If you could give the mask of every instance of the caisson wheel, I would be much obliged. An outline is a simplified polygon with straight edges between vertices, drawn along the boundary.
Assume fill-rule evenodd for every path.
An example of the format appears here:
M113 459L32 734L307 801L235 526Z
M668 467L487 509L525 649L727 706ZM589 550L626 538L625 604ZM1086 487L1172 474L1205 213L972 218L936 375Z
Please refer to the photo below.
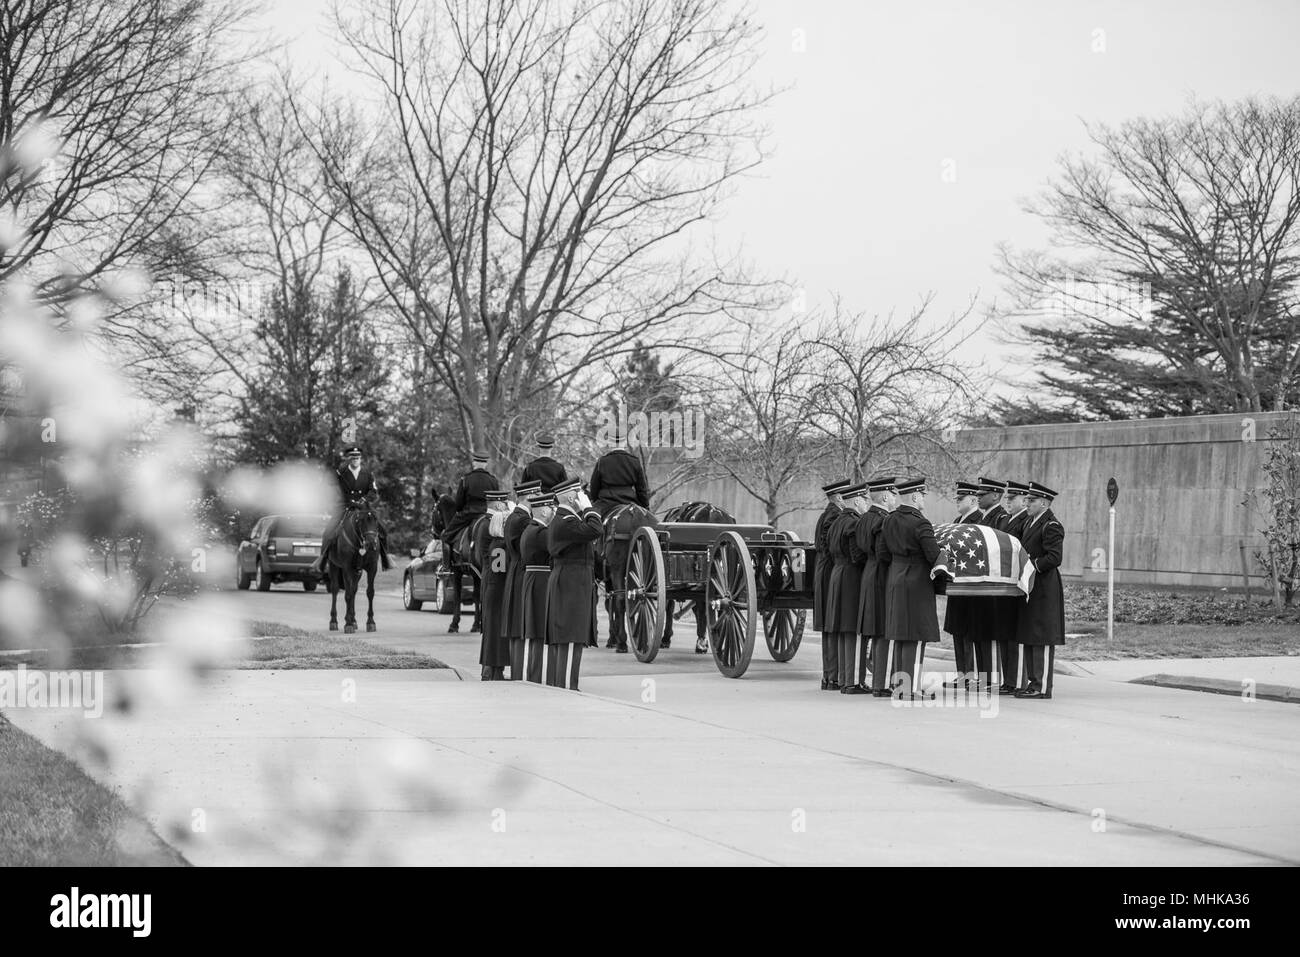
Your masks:
M715 664L724 676L736 679L745 673L753 654L757 621L757 605L754 572L749 549L740 535L731 530L722 533L709 549L705 596L706 623Z
M639 661L646 663L653 661L657 655L665 629L666 613L666 587L663 554L656 532L652 527L644 526L636 529L629 545L626 573L625 627L629 645Z
M778 662L787 662L793 658L800 645L805 625L806 611L802 609L781 609L769 612L763 616L764 636L771 657Z

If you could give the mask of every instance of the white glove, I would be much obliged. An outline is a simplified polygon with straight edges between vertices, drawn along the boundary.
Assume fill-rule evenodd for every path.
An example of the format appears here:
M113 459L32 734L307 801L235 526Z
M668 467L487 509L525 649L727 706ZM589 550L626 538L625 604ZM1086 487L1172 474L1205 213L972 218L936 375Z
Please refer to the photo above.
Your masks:
M577 496L576 503L580 509L584 511L591 508L592 503L585 493L580 491Z

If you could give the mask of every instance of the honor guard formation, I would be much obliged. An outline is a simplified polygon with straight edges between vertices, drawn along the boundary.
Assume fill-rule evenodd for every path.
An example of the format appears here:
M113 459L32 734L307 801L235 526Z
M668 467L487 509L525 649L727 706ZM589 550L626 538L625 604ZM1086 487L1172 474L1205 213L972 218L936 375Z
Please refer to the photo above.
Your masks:
M812 627L822 633L822 690L879 697L922 698L920 681L926 645L940 640L936 596L949 580L933 573L942 551L933 526L923 513L926 479L886 476L855 484L843 479L822 486L828 501L815 526L816 561ZM948 597L943 629L953 636L956 677L943 686L1032 699L1052 698L1054 649L1065 642L1064 592L1059 572L1065 529L1049 507L1057 492L1037 482L1022 483L981 477L978 483L958 482L954 491L958 512L953 523L989 526L1018 540L1035 575L1028 596Z
M478 450L452 494L442 496L442 536L452 554L467 557L480 574L482 679L529 681L578 690L583 650L597 644L597 560L606 516L621 505L649 506L649 489L640 458L623 448L610 448L598 460L586 486L551 456L553 437L537 435L537 453L509 492L487 468L488 454ZM814 528L813 628L822 635L822 690L881 698L919 699L927 695L920 686L926 646L940 640L937 598L952 578L935 574L945 550L923 508L927 487L924 477L879 476L858 484L843 479L822 486L828 501ZM956 525L984 525L1014 538L1034 573L1029 595L948 596L943 627L953 637L956 677L943 686L1032 699L1052 698L1053 649L1064 642L1064 600L1059 570L1065 529L1049 508L1056 493L1045 485L983 478L955 484ZM339 481L346 491L373 490L373 479L353 466ZM951 563L964 569L977 553L959 546ZM608 646L625 653L627 636L613 626ZM986 550L977 561L993 560Z

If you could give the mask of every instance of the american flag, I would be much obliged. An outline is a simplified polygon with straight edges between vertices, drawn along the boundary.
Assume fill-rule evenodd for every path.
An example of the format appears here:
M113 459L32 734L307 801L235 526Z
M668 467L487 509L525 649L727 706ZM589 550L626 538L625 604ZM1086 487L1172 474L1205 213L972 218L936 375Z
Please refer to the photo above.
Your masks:
M1014 596L1021 597L1029 595L1033 585L1035 570L1019 540L1010 534L983 525L944 523L934 526L936 540L941 550L940 556L931 572L932 579L942 572L951 580L946 590L947 595Z

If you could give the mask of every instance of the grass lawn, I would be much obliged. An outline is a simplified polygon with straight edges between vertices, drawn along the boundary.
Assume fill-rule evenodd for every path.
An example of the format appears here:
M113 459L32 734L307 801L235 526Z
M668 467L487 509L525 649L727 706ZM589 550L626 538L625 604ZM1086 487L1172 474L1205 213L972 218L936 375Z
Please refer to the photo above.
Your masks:
M272 622L253 621L247 630L248 640L237 655L222 666L240 670L346 669L423 669L446 668L446 664L430 656L394 650L365 641L360 635L346 635L340 632L312 632ZM127 668L151 665L156 648L105 645L74 649L69 662L52 665L48 654L42 651L20 654L0 655L0 668L13 668L20 664L36 668L54 667L79 670Z
M179 853L167 845L113 793L91 779L72 761L15 728L0 714L0 836L0 866L178 866L186 863Z
M1077 660L1100 660L1124 658L1182 658L1292 656L1300 655L1300 621L1279 620L1235 625L1205 624L1138 624L1117 622L1114 627L1114 640L1107 641L1105 622L1067 623L1067 634L1087 632L1084 636L1069 637L1059 653L1062 658Z

